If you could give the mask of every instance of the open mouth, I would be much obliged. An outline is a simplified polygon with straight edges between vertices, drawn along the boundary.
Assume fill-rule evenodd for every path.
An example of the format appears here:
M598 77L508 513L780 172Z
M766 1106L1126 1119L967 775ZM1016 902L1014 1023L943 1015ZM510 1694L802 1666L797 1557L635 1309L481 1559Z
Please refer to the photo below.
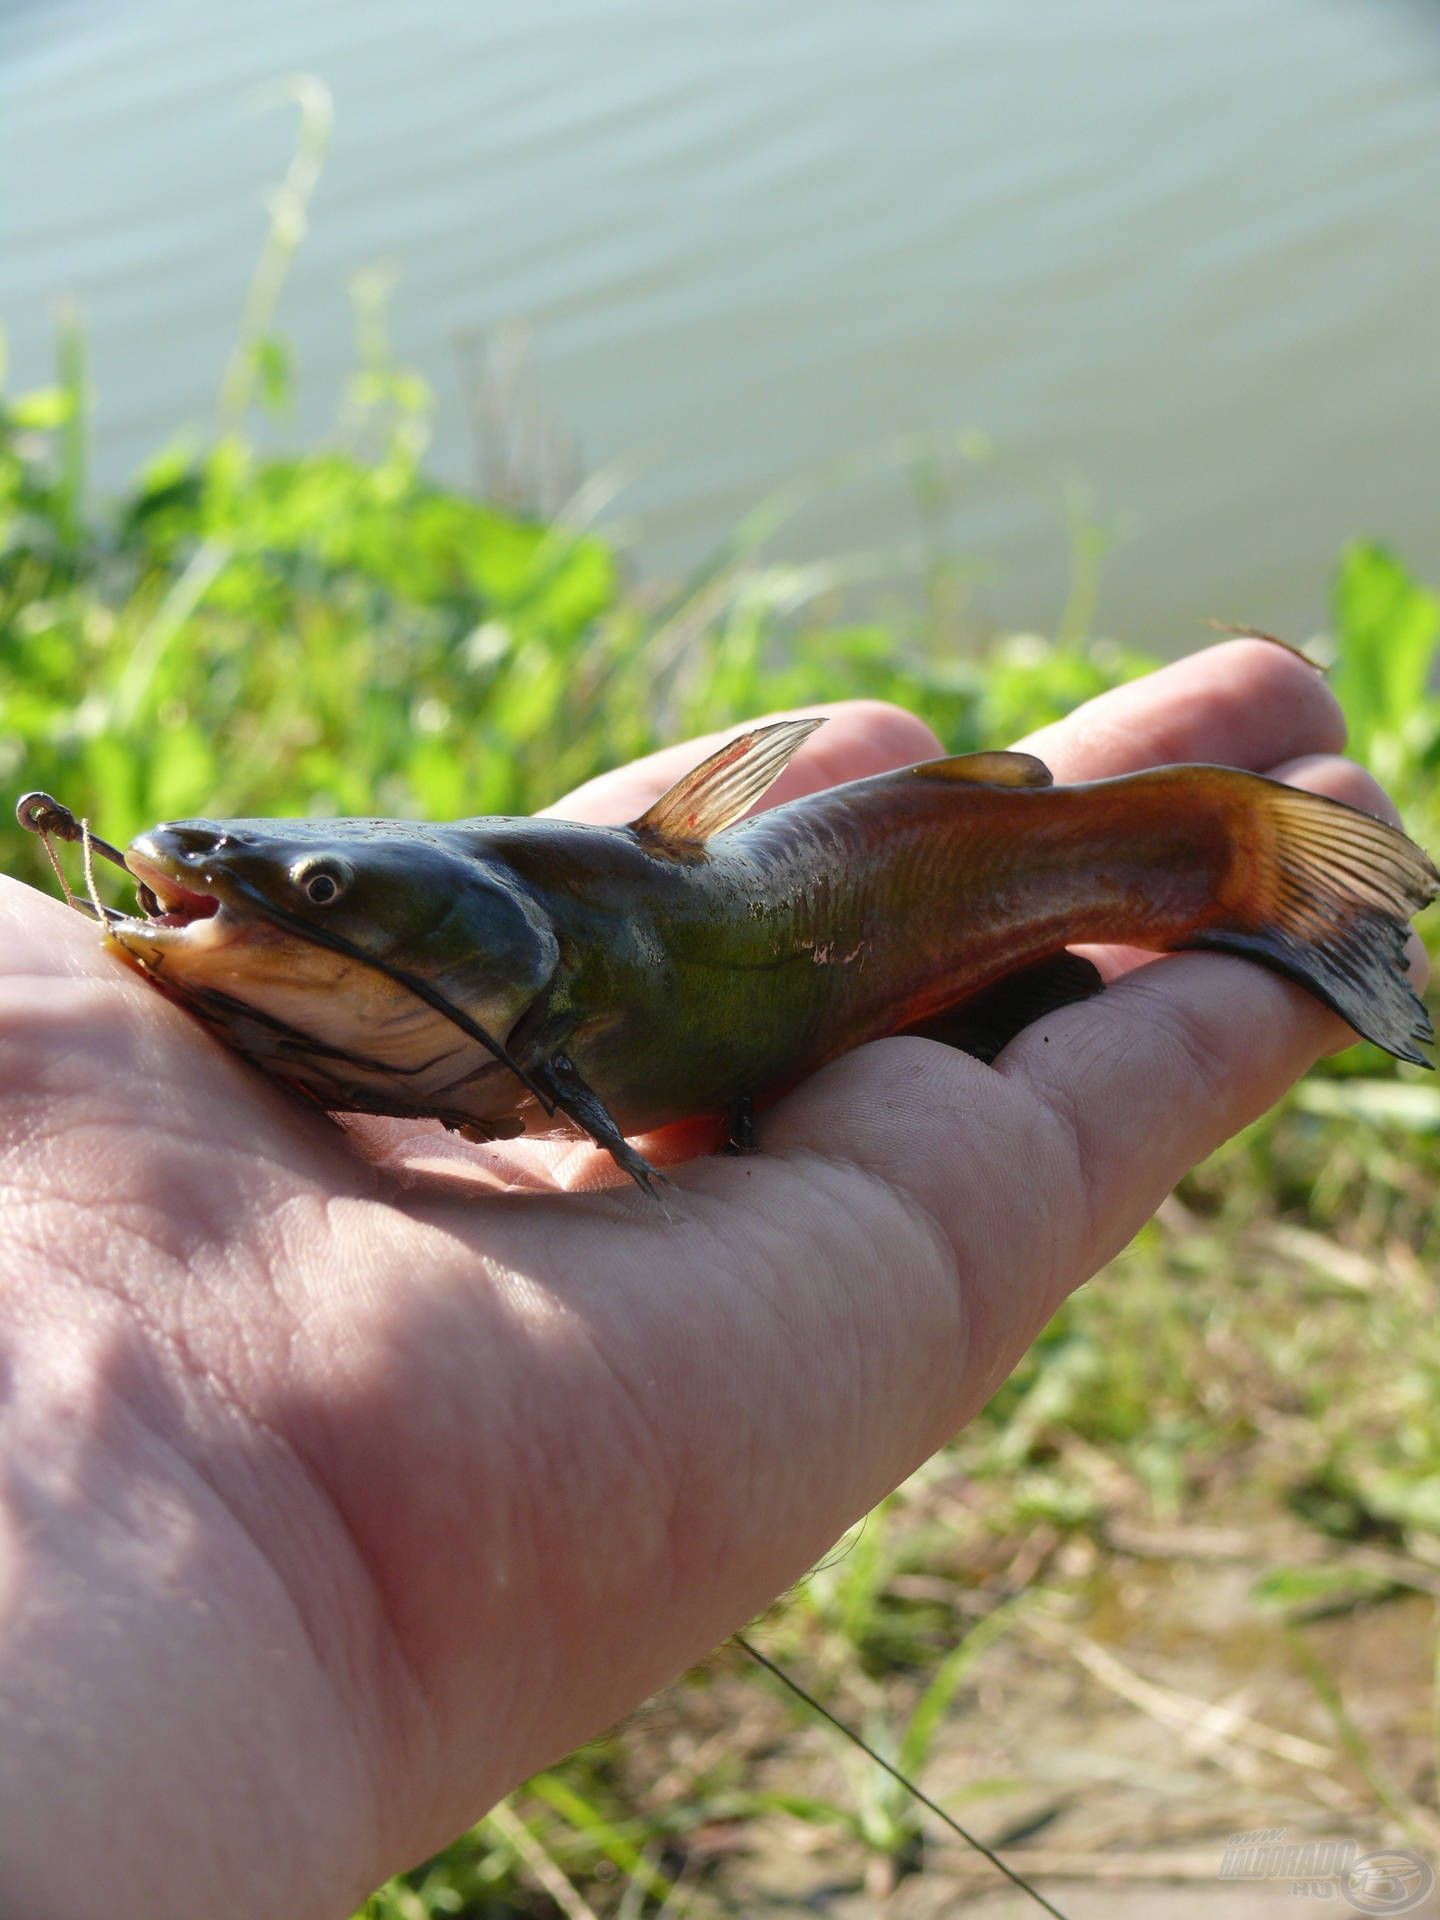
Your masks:
M212 918L218 913L222 904L216 895L195 890L185 886L157 864L131 852L126 863L138 884L140 906L151 924L170 929L183 928L197 922Z

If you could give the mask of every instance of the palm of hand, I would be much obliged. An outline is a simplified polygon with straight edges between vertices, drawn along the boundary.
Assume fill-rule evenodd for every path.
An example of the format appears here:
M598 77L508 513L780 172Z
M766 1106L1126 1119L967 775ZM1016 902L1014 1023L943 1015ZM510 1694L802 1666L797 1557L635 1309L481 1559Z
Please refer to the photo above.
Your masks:
M1064 1295L1121 1245L1187 1165L1275 1098L1343 1030L1303 994L1244 964L1195 955L1163 960L1018 1039L992 1069L924 1041L887 1041L837 1061L764 1118L758 1159L691 1161L664 1214L574 1143L518 1143L480 1155L425 1128L364 1122L350 1136L266 1084L98 950L92 930L24 888L4 885L0 991L0 1460L0 1724L40 1726L24 1760L0 1734L0 1855L14 1892L78 1915L122 1875L138 1912L188 1912L192 1865L248 1913L341 1914L385 1874L433 1849L526 1773L610 1722L741 1624L984 1402ZM1185 758L1269 769L1340 746L1335 706L1307 670L1273 648L1238 642L1107 698L1029 744L1066 780ZM926 756L931 737L903 714L849 707L804 751L773 798ZM565 810L627 819L699 755L688 747L594 785ZM1296 776L1378 811L1377 792L1353 768L1317 760ZM81 1848L36 1848L46 1818L107 1848L100 1876ZM86 1728L90 1764L77 1772L72 1742Z

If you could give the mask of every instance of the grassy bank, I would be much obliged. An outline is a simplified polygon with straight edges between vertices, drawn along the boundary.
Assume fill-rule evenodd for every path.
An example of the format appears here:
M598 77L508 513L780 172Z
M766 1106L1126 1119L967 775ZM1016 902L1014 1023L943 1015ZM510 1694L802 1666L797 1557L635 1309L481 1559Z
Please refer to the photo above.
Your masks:
M1194 1173L1113 1269L1069 1304L982 1418L890 1501L759 1630L762 1642L1021 1862L1084 1887L1102 1857L1126 1856L1131 1877L1214 1882L1228 1833L1277 1825L1439 1849L1434 1607L1440 1592L1440 1367L1435 1189L1440 1093L1360 1047L1315 1074L1275 1112ZM672 592L641 591L580 513L541 525L429 483L421 466L427 396L372 336L334 441L297 457L262 457L231 417L211 443L165 453L114 503L89 495L85 356L70 336L53 389L0 401L0 788L48 787L115 840L167 814L302 811L429 815L530 810L614 760L764 708L867 693L904 702L958 750L1004 742L1152 663L1092 641L1010 638L961 656L942 601L891 626L845 624L823 576L770 564L745 531ZM828 1887L827 1912L936 1913L980 1883L959 1847L919 1836L910 1808L754 1674L724 1656L610 1739L533 1782L439 1859L374 1896L367 1918L793 1911ZM1417 837L1440 845L1440 702L1431 691L1440 604L1382 549L1359 545L1340 559L1334 597L1335 678L1362 757L1392 786ZM0 865L48 886L49 873L0 808ZM240 382L284 387L284 354L268 339L251 345Z

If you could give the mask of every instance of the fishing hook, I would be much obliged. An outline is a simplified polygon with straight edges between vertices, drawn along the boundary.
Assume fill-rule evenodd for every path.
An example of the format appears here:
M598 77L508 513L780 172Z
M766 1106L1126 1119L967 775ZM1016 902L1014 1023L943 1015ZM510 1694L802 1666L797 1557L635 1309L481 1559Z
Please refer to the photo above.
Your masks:
M21 827L39 837L68 905L80 912L87 911L68 884L52 842L52 837L82 847L87 891L91 910L101 925L127 916L102 904L95 881L93 860L96 852L128 874L130 870L122 852L92 831L88 819L80 818L47 792L35 791L23 795L16 805L16 820ZM140 906L148 914L157 913L159 904L143 883L138 889Z

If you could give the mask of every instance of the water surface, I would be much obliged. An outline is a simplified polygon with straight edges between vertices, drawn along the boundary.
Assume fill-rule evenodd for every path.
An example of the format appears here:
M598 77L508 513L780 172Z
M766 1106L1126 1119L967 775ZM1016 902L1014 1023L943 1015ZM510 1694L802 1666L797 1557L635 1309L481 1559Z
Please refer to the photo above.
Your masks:
M1207 614L1304 633L1324 623L1326 581L1339 544L1354 532L1384 533L1423 571L1440 577L1440 13L1402 0L1216 0L1160 8L1141 0L717 0L410 0L256 0L223 8L184 0L0 0L0 306L16 385L47 374L55 303L72 298L90 330L98 398L96 472L113 485L182 421L206 424L265 220L261 197L290 154L291 117L255 108L254 91L296 69L322 75L335 95L336 134L281 315L300 361L295 435L315 436L331 421L353 350L348 278L377 261L394 266L393 337L438 394L435 465L453 478L475 471L456 341L522 321L531 331L534 387L594 470L639 453L645 468L617 504L644 573L680 570L775 486L798 482L813 498L771 546L780 559L834 555L916 592L914 491L883 450L915 434L947 447L980 428L995 451L959 477L941 517L944 540L988 569L976 601L994 621L1050 628L1066 595L1066 500L1082 482L1091 512L1120 536L1102 578L1100 626L1167 649L1194 644Z

